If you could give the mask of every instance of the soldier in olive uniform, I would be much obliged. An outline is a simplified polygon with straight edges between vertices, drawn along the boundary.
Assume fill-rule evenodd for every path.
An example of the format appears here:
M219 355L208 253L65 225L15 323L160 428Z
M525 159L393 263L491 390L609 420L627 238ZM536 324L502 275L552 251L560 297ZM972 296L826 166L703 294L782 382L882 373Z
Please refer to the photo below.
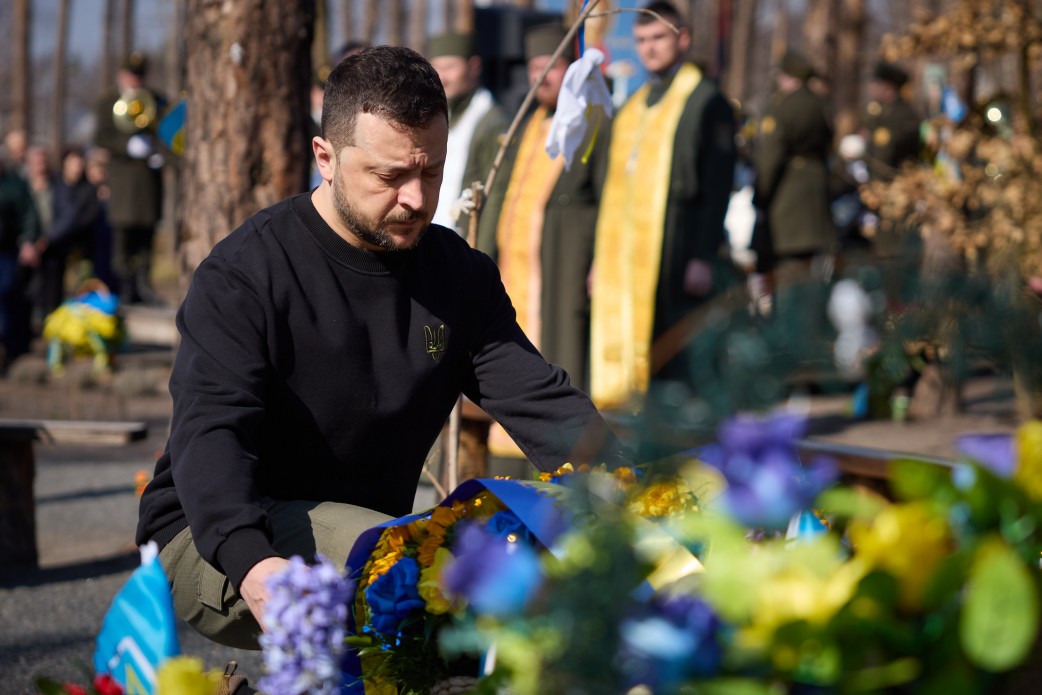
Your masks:
M133 130L125 121L120 128L114 118L113 107L122 98L147 95L155 102L157 118L166 103L158 94L145 86L144 79L147 69L147 58L135 51L126 58L117 74L117 86L101 95L96 105L96 120L95 145L110 152L109 175L110 195L108 213L113 232L113 264L120 283L119 294L124 303L162 304L161 300L151 287L151 272L155 227L161 216L163 190L161 169L164 163L164 157L159 140L153 131L153 125L142 120Z
M866 108L863 131L866 138L866 159L872 178L879 180L891 180L905 162L914 162L919 158L921 149L920 136L921 119L914 109L901 95L901 90L908 80L908 75L899 66L881 61L876 66L869 87L870 101Z
M806 84L815 72L808 59L794 52L789 52L782 58L776 78L778 89L761 121L755 161L757 178L754 203L767 225L760 225L758 235L767 234L770 239L756 239L758 255L769 257L757 259L763 269L773 269L775 287L781 287L805 281L810 277L825 279L830 271L837 242L837 233L830 213L828 161L833 134L824 103Z

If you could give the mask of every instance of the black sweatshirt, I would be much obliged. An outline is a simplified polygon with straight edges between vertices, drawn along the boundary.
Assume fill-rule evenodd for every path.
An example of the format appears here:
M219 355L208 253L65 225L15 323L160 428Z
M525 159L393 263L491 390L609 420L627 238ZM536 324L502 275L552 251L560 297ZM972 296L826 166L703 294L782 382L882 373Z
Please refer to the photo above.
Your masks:
M593 459L617 458L619 448L586 395L571 386L561 368L547 364L520 329L494 263L446 228L431 226L415 250L374 254L348 244L323 221L306 193L263 210L222 241L199 266L176 319L181 339L170 383L174 406L170 439L141 501L137 543L155 540L161 547L189 524L201 557L225 573L237 588L252 565L275 553L261 499L341 501L400 516L410 512L422 465L461 391L503 424L535 465L549 471L568 461L584 460L574 447L591 439L606 443Z

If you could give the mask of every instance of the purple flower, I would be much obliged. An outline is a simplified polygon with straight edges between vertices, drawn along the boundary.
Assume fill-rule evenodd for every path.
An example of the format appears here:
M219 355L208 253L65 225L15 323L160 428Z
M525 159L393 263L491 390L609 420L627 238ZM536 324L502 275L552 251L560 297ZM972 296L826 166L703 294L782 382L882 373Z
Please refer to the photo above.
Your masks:
M417 562L412 557L403 557L391 567L389 571L378 578L365 590L365 597L370 609L370 625L375 632L390 637L397 637L402 621L415 613L424 609L425 603L418 591L418 584L420 571Z
M667 598L657 598L620 624L619 665L629 686L643 684L657 693L673 691L689 678L712 676L720 670L722 659L722 647L720 643L721 621L712 609L702 600L687 595Z
M446 567L443 575L446 588L451 594L465 597L476 612L499 617L514 615L523 611L540 586L542 578L539 560L534 550L524 543L507 541L504 537L498 537L473 524L466 524L460 529L453 551L455 560Z
M345 634L349 603L353 594L353 583L341 574L328 559L318 554L315 566L308 566L300 556L292 557L286 570L267 579L270 598L265 607L266 632L259 639L264 652L265 674L258 683L263 692L294 694L338 692L341 676L339 662Z
M730 514L741 524L755 528L784 529L794 514L807 507L821 491L833 483L839 476L834 461L826 457L817 457L805 466L801 463L794 443L805 431L806 419L796 415L783 413L772 417L758 418L747 415L739 415L723 423L718 432L720 443L705 447L698 452L701 459L720 470L729 485L722 498Z
M1009 434L966 434L956 438L955 447L960 453L979 464L1001 478L1008 479L1012 477L1016 469L1017 461L1014 437Z
M534 545L535 540L527 527L512 510L502 510L491 516L486 525L486 530L500 538L506 538L511 535L518 541L530 546Z

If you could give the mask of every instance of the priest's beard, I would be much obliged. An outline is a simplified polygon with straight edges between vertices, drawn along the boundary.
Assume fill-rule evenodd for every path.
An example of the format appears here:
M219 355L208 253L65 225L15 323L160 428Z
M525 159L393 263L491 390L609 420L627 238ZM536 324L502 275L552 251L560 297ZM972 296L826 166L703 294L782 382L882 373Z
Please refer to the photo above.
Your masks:
M422 239L429 225L425 215L421 212L407 212L391 215L378 222L373 221L354 209L348 200L343 188L343 176L336 175L332 185L334 206L343 224L356 236L363 241L388 251L406 251L416 247ZM385 230L388 224L408 222L414 220L424 220L421 230L407 246L403 246Z

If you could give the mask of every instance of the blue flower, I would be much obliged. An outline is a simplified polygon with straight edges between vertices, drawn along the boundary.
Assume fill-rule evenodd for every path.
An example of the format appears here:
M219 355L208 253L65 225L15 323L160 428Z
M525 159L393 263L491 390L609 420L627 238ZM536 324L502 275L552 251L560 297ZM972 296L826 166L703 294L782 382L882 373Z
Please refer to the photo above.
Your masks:
M512 510L502 510L491 516L486 525L486 530L498 537L506 539L512 535L514 541L525 543L530 546L534 545L535 540L528 528Z
M263 692L294 694L307 693L331 694L339 691L340 671L339 663L345 633L348 608L353 592L353 583L342 575L328 559L318 554L316 566L308 566L300 556L292 557L286 570L268 579L270 598L265 608L266 631L259 640L264 652L265 675L258 683Z
M794 443L804 432L807 419L796 415L783 413L772 417L758 418L747 415L739 415L723 423L718 432L720 443L703 448L699 453L700 459L720 470L728 484L722 500L730 513L740 524L754 528L783 529L794 514L806 508L820 492L837 480L838 474L834 461L826 457L819 457L802 466Z
M720 670L723 650L720 642L722 623L710 606L702 600L687 595L668 598L656 598L620 624L619 666L629 686L644 684L657 693L673 691L690 678L713 676Z
M399 634L399 627L403 620L424 609L425 603L418 591L418 584L420 571L417 562L412 557L403 557L386 573L377 578L365 591L365 597L370 609L370 626L376 632L393 638Z
M1017 461L1014 437L1009 434L966 434L956 438L955 447L960 453L1002 478L1007 479L1011 478L1016 471Z
M473 524L465 524L459 531L453 551L456 559L446 567L443 576L447 590L452 594L465 597L470 605L477 613L501 617L515 615L523 611L541 584L542 576L538 557L532 547L520 542L509 542L505 538L496 536Z

